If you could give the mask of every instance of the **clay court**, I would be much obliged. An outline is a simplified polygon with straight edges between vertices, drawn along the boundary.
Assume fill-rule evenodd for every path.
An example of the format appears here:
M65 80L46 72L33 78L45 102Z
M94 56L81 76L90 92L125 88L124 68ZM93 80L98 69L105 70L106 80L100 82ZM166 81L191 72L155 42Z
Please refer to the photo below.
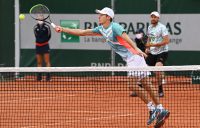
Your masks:
M106 128L104 127L117 128L142 128L147 127L146 122L148 118L148 113L146 105L137 97L129 97L130 92L126 86L127 81L126 77L107 77L105 82L105 77L81 78L76 77L62 78L53 77L50 82L43 81L39 82L35 81L35 78L31 76L27 76L13 81L2 81L0 89L0 126L3 128L53 128L57 127L62 128L90 128L99 127ZM173 77L167 77L168 82L164 85L165 97L160 100L166 108L171 112L169 119L165 122L164 128L173 128L180 127L178 128L200 127L200 89L200 85L191 83L191 78L182 77L180 78L174 78L173 81L168 81Z

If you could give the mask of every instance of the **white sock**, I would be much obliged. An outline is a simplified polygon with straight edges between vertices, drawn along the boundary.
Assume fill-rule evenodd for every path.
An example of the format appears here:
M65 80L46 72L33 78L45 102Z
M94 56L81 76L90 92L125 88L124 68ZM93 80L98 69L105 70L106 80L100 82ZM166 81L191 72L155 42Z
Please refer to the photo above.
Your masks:
M155 105L151 102L150 101L147 105L148 109L151 111L153 111L155 109Z
M162 105L163 104L160 104L155 107L158 109L162 109L160 110L164 109Z

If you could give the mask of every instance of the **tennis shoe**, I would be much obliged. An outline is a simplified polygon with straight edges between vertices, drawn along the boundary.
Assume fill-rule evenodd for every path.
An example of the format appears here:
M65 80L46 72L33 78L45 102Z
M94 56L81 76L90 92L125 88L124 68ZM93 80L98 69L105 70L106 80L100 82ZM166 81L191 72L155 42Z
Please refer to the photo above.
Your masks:
M150 116L149 114L149 118L147 122L147 125L151 125L158 116L160 112L160 109L155 108L154 110L149 112Z
M165 120L169 117L170 113L168 110L162 109L164 110L159 110L161 111L157 118L156 124L155 124L154 128L159 128L163 126L165 122Z

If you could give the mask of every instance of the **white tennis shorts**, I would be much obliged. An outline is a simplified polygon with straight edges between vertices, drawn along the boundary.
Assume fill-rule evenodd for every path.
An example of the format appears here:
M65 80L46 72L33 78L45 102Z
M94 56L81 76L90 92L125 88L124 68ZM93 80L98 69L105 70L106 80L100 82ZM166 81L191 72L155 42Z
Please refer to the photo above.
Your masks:
M146 63L145 59L144 58L144 57L137 55L133 55L133 56L127 59L126 64L127 62L127 67L144 67L148 66ZM128 71L128 76L130 77L132 76L137 77L141 79L150 75L152 73L148 71Z

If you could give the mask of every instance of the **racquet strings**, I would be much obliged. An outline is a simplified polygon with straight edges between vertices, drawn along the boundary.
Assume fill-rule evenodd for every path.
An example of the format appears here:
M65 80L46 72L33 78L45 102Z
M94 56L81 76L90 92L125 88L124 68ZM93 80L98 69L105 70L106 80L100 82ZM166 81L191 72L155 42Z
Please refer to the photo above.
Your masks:
M37 20L41 20L41 21L45 20L49 17L50 13L49 9L44 5L40 4L36 5L31 8L29 14L30 12L31 17L32 17Z

